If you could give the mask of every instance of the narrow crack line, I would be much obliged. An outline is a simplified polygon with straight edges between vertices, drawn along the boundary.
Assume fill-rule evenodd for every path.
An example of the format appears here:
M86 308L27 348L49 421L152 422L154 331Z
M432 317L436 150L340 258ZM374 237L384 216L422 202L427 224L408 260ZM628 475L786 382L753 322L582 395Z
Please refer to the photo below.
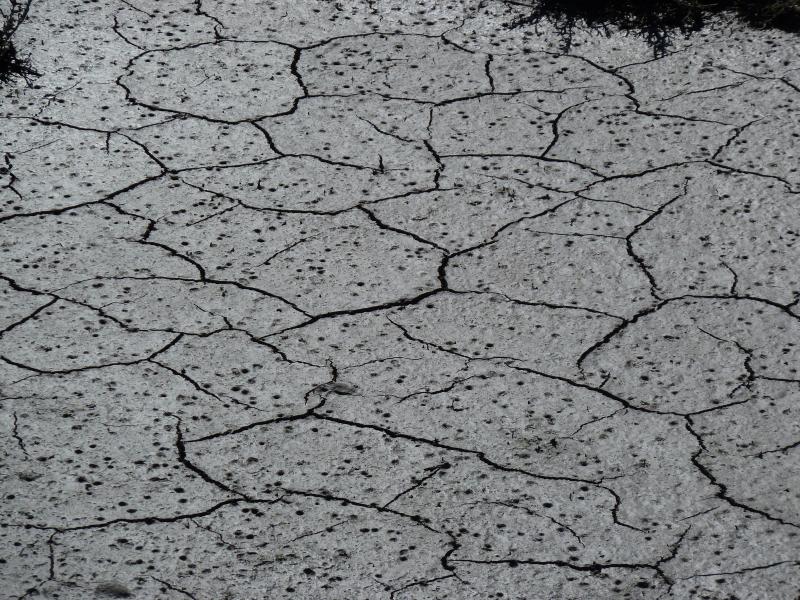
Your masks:
M549 153L557 143L560 137L559 127L561 119L572 109L587 103L590 102L587 100L567 107L560 111L551 122L551 131L553 136L550 142L544 151L540 155L541 158L546 158Z
M175 523L198 518L208 516L227 506L234 506L245 503L250 504L273 503L277 500L259 500L255 499L247 500L243 498L234 498L221 501L206 509L191 513L186 513L168 517L156 515L134 518L121 517L100 522L68 527L58 527L48 526L39 528L55 530L54 535L77 531L102 529L119 524L146 525Z
M363 213L368 217L370 221L377 225L380 229L390 231L411 238L419 243L433 247L443 252L447 252L447 249L432 241L426 239L412 232L401 229L387 224L382 221L369 209L362 205L359 205L354 208Z
M400 136L384 130L379 127L370 120L359 115L355 113L355 117L368 125L378 133L384 136L390 137L399 141L407 143L415 143L416 140L411 139Z
M429 140L423 140L422 143L435 160L437 166L434 173L434 180L433 178L434 189L437 190L440 188L440 179L445 166L442 160L443 155L438 154Z
M291 156L300 156L298 155L288 155L277 151L276 156L272 156L254 161L236 162L229 162L222 165L204 165L175 169L171 172L175 174L191 173L196 171L207 172L211 170L215 171L222 171L230 169L235 169L243 167L262 166L272 163ZM198 190L221 197L234 199L221 192L209 189L181 178L180 181L185 184ZM259 127L256 122L250 124ZM263 132L267 132L263 128L259 128Z
M245 500L252 501L252 498L241 492L236 491L223 483L213 478L204 471L192 463L187 457L186 449L181 428L182 421L179 416L172 414L176 421L176 439L175 444L178 456L178 461L185 467L197 475L204 481L227 493L237 496Z
M198 600L195 596L188 592L175 586L164 580L158 578L154 576L150 576L153 580L161 584L170 590L185 596L194 600Z
M174 169L172 173L182 173L196 171L207 171L211 168L218 170L234 169L242 167L263 165L289 158L304 158L318 161L325 164L376 173L376 167L372 166L340 161L309 153L292 153L283 151L278 148L266 127L256 122L266 120L267 116L256 120L246 122L258 127L266 137L271 150L278 155L259 160L240 163L228 163L221 165L188 167L180 169ZM182 179L185 184L227 198L230 197L221 192L207 189Z
M754 355L754 350L745 347L736 340L728 340L715 335L704 329L697 326L698 330L707 335L720 342L727 343L735 346L745 357L743 363L745 374L743 381L728 393L728 398L732 399L735 393L740 389L744 387L750 390L753 383L758 377L752 367L752 362ZM736 401L706 409L689 413L689 415L697 415L749 402L750 398L746 398L740 401Z
M737 290L739 280L738 275L734 269L728 265L725 261L721 261L721 264L732 274L733 280L729 292L732 295L738 295Z
M799 87L784 77L782 77L778 79L784 84L789 87L793 90L799 93L800 93L800 87Z
M584 383L562 376L548 373L524 366L513 363L516 362L521 362L520 359L514 358L504 364L512 369L565 383L573 387L581 388L601 395L620 404L625 408L631 410L651 414L667 416L685 416L684 414L670 411L660 411L641 407L633 405L628 401L621 397L608 391L601 387L594 386Z
M120 131L116 131L112 132L109 132L109 135L117 135L127 140L134 145L140 148L150 160L158 166L162 171L160 175L164 175L172 172L170 168L150 150L148 146L142 142Z
M626 95L635 105L634 113L644 116L651 117L657 120L661 118L681 120L694 123L695 122L706 123L728 127L733 127L731 123L710 119L695 117L690 117L678 114L649 111L641 108L639 101L631 95Z
M570 159L559 159L551 157L545 157L537 154L517 153L470 153L448 154L441 154L439 158L524 158L563 164L570 164L581 168L591 173L603 181L605 176L591 167Z
M645 309L619 325L607 334L600 340L591 345L582 353L578 359L577 364L579 368L589 355L593 353L599 348L605 345L612 339L642 318L650 315L658 311L670 303L681 301L688 299L710 299L740 301L749 301L763 303L775 307L793 319L800 320L800 315L796 315L784 305L768 299L749 295L711 295L687 294L680 296L664 299L654 306L649 307Z
M784 453L794 449L800 447L800 440L796 441L788 444L781 447L770 450L762 451L758 453L754 454L749 454L745 456L749 457L756 457L760 459L769 454L778 453Z
M121 39L126 43L140 50L146 49L132 41L123 34L120 29L120 24L116 14L112 16L113 20L113 24L111 28L114 33Z
M55 536L60 532L57 530L52 532L47 541L48 551L48 581L52 581L55 580Z
M791 183L786 179L776 175L761 173L743 169L722 163L712 159L708 159L703 162L727 171L745 175L749 175L777 181L783 183L786 187L788 192L794 194L800 194L800 189L795 189Z
M32 290L22 290L41 294L50 295L76 285L92 281L113 280L122 280L145 281L155 280L174 281L194 283L207 283L224 286L230 285L240 289L253 292L280 301L308 318L313 316L306 312L291 302L280 296L262 289L246 285L234 280L226 280L206 277L205 279L195 279L186 277L164 276L112 276L100 275L77 281L60 288L56 288L50 292L35 292ZM207 334L192 334L202 337ZM0 278L5 278L1 274Z
M656 566L660 567L664 563L671 561L675 559L686 537L691 529L691 524L689 524L683 532L679 536L675 543L671 545L669 553L665 556L661 558L657 561ZM668 583L672 584L672 580Z
M271 151L280 157L285 156L276 146L272 137L268 130L264 127L259 123L259 122L255 121L250 124L258 130L266 138L267 144Z
M559 209L568 204L574 202L575 198L568 198L566 200L532 215L526 215L504 224L492 233L489 239L492 243L497 240L500 235L506 230L522 222L530 220L534 220L546 215L554 213ZM489 245L484 242L462 250L457 254L465 254Z
M141 239L139 240L128 240L136 243L161 248L171 255L189 264L196 269L201 280L206 280L206 273L203 267L198 262L163 243L152 241L148 239Z
M641 528L634 526L619 519L619 510L622 504L622 500L618 493L612 488L605 485L596 484L598 488L603 489L613 497L614 503L610 510L612 520L615 524L625 528L639 532L643 531Z
M566 531L582 546L584 546L581 536L575 532L572 528L565 524L548 515L544 515L535 511L524 505L511 502L482 500L484 501L471 502L467 504L472 505L485 504L502 506L516 510L521 510L530 515L547 520Z
M547 89L535 88L503 92L492 91L478 92L470 95L451 98L435 102L426 102L405 98L398 98L396 99L413 101L427 104L431 104L435 107L441 107L463 102L468 102L485 98L494 97L509 98L521 95L542 94L549 94L558 95L575 90L582 90L591 88L593 86L568 86L560 89ZM543 114L555 115L556 113L546 111L531 105L525 105Z
M711 485L717 489L716 497L732 506L740 509L746 512L758 515L768 520L798 529L800 529L800 525L785 520L779 517L774 516L763 510L749 506L738 501L729 495L727 486L718 480L708 468L700 460L700 456L708 450L701 435L694 430L694 424L690 415L685 415L685 428L698 443L698 451L692 454L691 462L697 469L708 481Z
M331 532L337 527L344 524L348 523L350 521L346 518L345 520L339 521L320 530L312 531L299 535L289 540L282 545L283 548L298 540L303 539L314 536L324 533Z
M651 294L656 300L661 300L658 284L653 275L649 267L644 261L636 252L633 246L633 239L642 229L659 216L670 206L674 203L684 198L688 195L689 183L689 179L685 179L684 184L683 191L672 198L650 214L642 221L634 227L630 234L625 238L626 244L626 251L629 256L638 266L641 271L648 280Z
M59 215L71 211L99 204L103 204L117 196L130 191L149 182L154 181L162 177L164 173L159 174L147 177L122 188L102 198L95 200L90 200L67 206L24 213L19 213L10 215L0 216L0 223L6 222L15 219L38 217L50 215Z
M583 197L573 191L564 189L557 188L541 183L537 183L535 184L518 177L502 176L492 175L487 173L482 175L488 178L503 181L514 181L526 186L530 189L542 189L551 192L563 194L574 194L572 195Z
M305 97L309 97L309 91L299 71L298 67L301 56L302 49L296 47L294 50L294 54L290 66L290 71L295 78Z
M215 23L214 31L216 39L220 39L221 37L217 29L217 27L224 29L226 29L226 27L222 21L215 16L211 14L204 10L202 4L202 0L193 0L195 8L195 15L200 16L207 18Z
M356 206L360 205L363 206L377 204L393 200L401 199L423 194L445 191L451 191L459 189L458 187L450 187L446 188L440 187L424 187L426 188L415 189L405 192L372 200L364 200L358 203Z
M592 485L605 489L598 481L567 476L549 475L534 473L523 469L502 465L486 457L483 451L466 448L441 442L435 439L426 438L390 429L380 425L358 422L312 411L310 417L351 427L377 431L391 438L399 438L458 453L468 454L473 456L485 464L500 471L519 473L537 479L556 481L562 481Z
M22 451L27 460L31 457L28 452L23 439L19 434L18 419L17 413L13 411L12 415L13 419L12 432L13 436L17 443L17 444Z
M496 91L495 84L491 71L491 65L494 58L492 54L488 54L485 62L484 67L485 74L489 83L490 90L493 95Z
M301 323L287 327L262 337L261 340L271 337L282 335L290 331L300 329L320 321L343 316L352 316L384 311L389 309L412 306L417 304L422 301L446 290L446 288L439 287L421 293L416 296L409 298L402 298L381 304L351 309L344 309L318 314ZM307 314L305 311L299 311Z
M531 229L526 229L526 231L541 235L549 235L563 237L576 237L599 238L625 240L626 238L622 236L596 233L567 233L550 231ZM569 201L576 201L573 199Z
M41 369L15 361L7 356L0 356L0 359L10 365L40 375L60 375L100 369L118 366L129 366L143 362L147 358L131 361L121 361L108 363L100 365L91 365L83 367L78 367L70 369L59 369L49 370Z
M185 373L167 365L154 359L148 359L149 362L161 368L178 377L182 380L188 383L197 391L216 400L228 408L232 403L242 407L243 409L252 411L263 412L263 410L232 397L226 396L224 398L204 388Z
M223 209L218 212L213 213L197 220L189 222L184 225L186 227L193 227L199 224L212 220L216 219L230 212L234 211L237 207L237 205L233 205Z
M141 13L146 15L151 18L153 18L156 16L154 14L147 11L136 6L127 0L118 0L133 10Z
M394 600L397 594L414 587L424 587L431 583L457 577L454 573L450 573L450 574L423 580L413 582L396 589L392 589L390 592L389 600Z
M219 542L228 547L234 549L238 550L242 549L225 539L223 535L209 526L198 522L193 518L188 519L192 524L198 528L206 531L214 535Z
M669 583L669 579L658 566L642 563L583 563L585 564L574 563L562 560L541 560L520 558L518 559L498 559L492 560L486 559L482 560L476 559L452 559L453 562L494 565L506 565L510 567L515 567L519 565L531 565L560 567L575 571L582 572L599 573L605 570L612 569L645 570L653 570L664 582Z
M345 366L340 369L343 371L345 371L362 367L369 365L374 364L396 360L403 360L416 361L427 360L421 357L397 356L390 356L387 357L369 360L364 362Z
M313 411L324 405L324 399L316 405L301 413L291 415L279 416L254 422L235 428L213 433L197 438L189 439L185 440L185 444L189 444L200 443L212 440L235 435L257 428L271 424L304 420L313 416ZM316 386L312 389L318 389L321 386Z
M321 499L372 510L382 513L391 514L409 520L417 526L421 527L431 532L439 534L444 533L431 526L426 518L382 506L376 503L365 503L348 498L327 493L282 487L277 488L287 496L297 496Z
M708 164L708 160L704 159L697 159L695 160L680 161L646 169L632 173L625 173L613 175L598 175L599 179L577 190L575 194L583 194L595 186L618 180L637 179L653 173L696 164Z
M383 505L384 509L404 496L412 492L425 484L429 480L435 476L441 471L450 468L450 463L444 462L434 467L424 469L431 472L415 481L412 478L413 485L410 487L398 493L390 500Z
M654 100L657 102L666 102L679 97L683 97L692 95L701 94L733 88L740 87L745 81L740 81L735 83L722 85L714 87L687 91L677 93L665 98L661 98Z
M232 280L225 280L205 277L204 282L222 285L232 285L241 289L255 292L260 294L280 301L302 314L310 317L311 315L293 302L283 297L271 292Z
M417 396L423 395L426 396L433 396L446 393L452 391L457 386L468 381L486 377L483 375L472 375L470 376L456 379L446 386L435 390L419 390L403 396L399 396L389 395L389 397L397 398L397 405Z
M621 412L629 410L625 407L622 407L606 415L601 416L593 419L580 425L577 429L570 434L565 436L560 436L560 439L571 439L583 430L583 428L587 427L595 423L611 418L615 416Z
M621 321L625 321L624 317L619 316L592 308L574 305L565 305L542 301L529 301L517 299L509 296L504 293L490 290L483 291L479 290L448 289L447 291L454 294L468 295L469 294L499 296L511 303L525 306L544 307L553 309L574 310L583 311Z
M764 565L745 568L734 571L697 574L688 577L680 578L682 580L686 580L703 577L727 576L734 575L739 575L748 572L771 569L780 566L787 565L800 566L800 561L794 560L786 560Z
M740 127L736 127L731 135L726 142L721 145L714 153L711 157L711 160L717 160L724 151L729 148L732 143L750 126L764 119L762 118L757 118Z
M10 324L0 331L0 338L4 335L10 332L29 321L36 320L39 314L56 303L60 300L58 297L53 297L52 299L36 309L21 319ZM30 292L30 290L24 290L19 287L17 291L23 291L38 294L38 292ZM0 276L4 281L9 281L9 279L3 276Z
M674 50L666 51L664 53L649 59L617 66L612 68L613 71L617 72L621 70L637 66L641 66L663 60L677 54L686 52L699 46L692 44L687 44L686 46Z
M683 521L691 519L707 514L716 510L720 508L720 505L719 505L703 510L693 514L686 517L681 518L680 521Z
M313 236L309 237L305 237L301 238L282 248L278 250L272 254L265 260L261 263L255 266L259 267L268 266L270 262L279 256L308 241L313 241L311 240L317 239L318 236Z
M572 54L565 54L549 51L542 51L546 54L556 57L567 57L581 61L597 70L607 74L613 77L622 83L628 90L628 95L633 96L636 92L635 86L630 79L618 72L618 70L612 68L604 67L598 63L583 56Z
M763 375L756 375L756 379L761 379L769 381L783 382L788 383L800 384L800 379L783 378Z

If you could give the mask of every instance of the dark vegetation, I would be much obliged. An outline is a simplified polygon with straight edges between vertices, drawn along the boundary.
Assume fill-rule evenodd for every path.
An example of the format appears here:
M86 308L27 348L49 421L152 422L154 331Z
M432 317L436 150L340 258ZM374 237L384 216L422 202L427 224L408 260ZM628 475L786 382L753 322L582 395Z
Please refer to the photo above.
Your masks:
M23 78L28 84L38 74L31 64L29 57L19 54L13 42L13 38L19 27L24 22L28 15L32 0L10 0L8 7L4 10L0 7L0 20L3 24L0 28L0 85L8 84L17 77Z
M564 51L569 51L576 30L587 30L608 35L615 31L643 38L653 49L656 56L662 55L669 50L677 36L687 37L701 29L712 16L726 13L755 28L774 28L792 32L800 32L800 0L521 0L510 3L520 7L525 7L528 12L514 19L508 26L514 28L538 24L544 21L554 25L561 37Z

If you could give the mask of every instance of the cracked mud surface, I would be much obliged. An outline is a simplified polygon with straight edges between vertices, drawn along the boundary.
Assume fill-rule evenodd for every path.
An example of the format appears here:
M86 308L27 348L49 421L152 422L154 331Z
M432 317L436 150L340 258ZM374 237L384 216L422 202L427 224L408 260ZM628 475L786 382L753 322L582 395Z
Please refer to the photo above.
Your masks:
M797 600L800 588L800 197L797 38L718 24L657 59L636 39L587 37L564 55L552 34L504 27L522 8L503 2L229 0L82 2L36 2L19 36L42 75L32 88L4 89L0 125L0 468L0 596L4 598L412 600L688 599Z

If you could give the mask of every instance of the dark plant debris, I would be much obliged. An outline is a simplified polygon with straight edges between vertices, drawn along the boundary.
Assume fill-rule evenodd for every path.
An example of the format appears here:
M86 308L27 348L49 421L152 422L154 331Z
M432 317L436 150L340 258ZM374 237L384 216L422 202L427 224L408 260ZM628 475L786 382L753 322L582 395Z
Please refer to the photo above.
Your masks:
M19 54L13 41L13 37L20 26L28 16L32 0L10 0L9 8L5 10L0 9L0 17L2 24L0 31L0 85L10 84L14 79L19 77L23 79L30 85L32 79L39 75L30 62L30 57Z
M512 29L530 25L537 25L543 21L552 22L561 37L563 50L568 52L572 46L575 30L587 30L609 35L616 30L643 38L653 49L656 56L664 55L673 44L676 36L681 35L685 38L702 29L711 16L726 13L734 16L746 24L759 29L773 28L791 32L800 32L800 0L660 0L656 2L649 0L527 0L513 3L517 7L529 6L529 12L516 18L507 25Z

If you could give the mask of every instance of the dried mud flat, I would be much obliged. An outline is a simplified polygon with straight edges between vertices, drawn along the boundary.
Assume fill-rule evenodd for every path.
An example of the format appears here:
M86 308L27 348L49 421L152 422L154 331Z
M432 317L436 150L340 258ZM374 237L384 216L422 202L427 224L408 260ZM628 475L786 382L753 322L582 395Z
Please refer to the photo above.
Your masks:
M800 577L800 362L800 172L798 168L800 77L797 37L718 23L659 58L633 37L587 37L565 54L547 32L504 27L525 8L504 2L248 0L36 2L17 39L41 75L31 86L2 89L0 196L0 480L0 598L413 600L688 599L797 600Z

